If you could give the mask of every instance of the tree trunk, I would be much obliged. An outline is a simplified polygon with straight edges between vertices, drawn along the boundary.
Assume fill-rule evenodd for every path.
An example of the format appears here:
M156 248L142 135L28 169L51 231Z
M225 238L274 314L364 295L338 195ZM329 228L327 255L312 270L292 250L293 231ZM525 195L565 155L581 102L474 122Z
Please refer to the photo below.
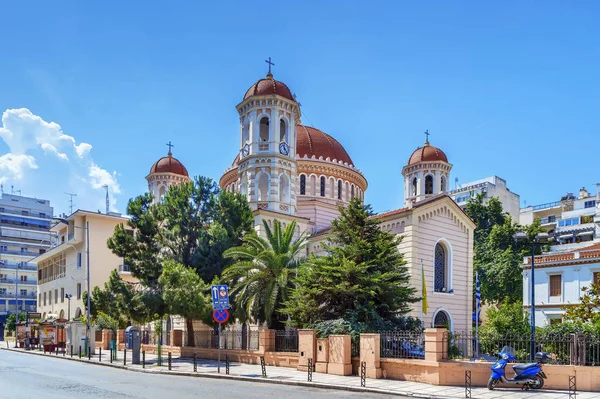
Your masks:
M193 319L189 318L186 318L187 341L187 346L195 346L195 340L193 324Z

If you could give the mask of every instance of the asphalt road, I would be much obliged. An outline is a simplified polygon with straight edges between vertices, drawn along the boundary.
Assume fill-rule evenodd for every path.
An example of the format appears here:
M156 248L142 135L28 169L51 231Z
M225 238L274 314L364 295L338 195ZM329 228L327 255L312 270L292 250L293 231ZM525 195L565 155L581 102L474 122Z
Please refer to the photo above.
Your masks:
M138 399L187 399L210 398L229 399L246 398L250 399L277 398L291 399L324 398L341 398L382 399L390 396L384 395L262 383L206 378L159 375L135 372L65 360L0 350L0 398L31 399L106 399L111 398Z

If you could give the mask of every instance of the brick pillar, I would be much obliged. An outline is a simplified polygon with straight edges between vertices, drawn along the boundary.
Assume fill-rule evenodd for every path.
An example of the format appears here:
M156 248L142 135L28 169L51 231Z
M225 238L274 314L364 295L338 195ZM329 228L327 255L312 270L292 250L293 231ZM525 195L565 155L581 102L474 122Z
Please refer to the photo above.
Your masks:
M316 372L327 373L328 369L329 353L329 342L328 338L321 338L317 340L317 346L315 370Z
M102 349L105 350L109 350L110 348L110 341L112 338L112 331L110 330L102 330Z
M259 331L259 352L262 353L274 351L275 347L275 330L269 329Z
M124 329L121 329L117 330L117 344L125 343L125 331Z
M183 338L183 331L178 329L174 330L170 330L170 340L171 346L175 346L180 347L182 346Z
M315 365L316 359L316 330L306 329L304 330L299 330L298 333L299 342L298 349L299 359L298 363L297 370L306 371L308 370L308 359L312 359L313 366Z
M360 362L366 362L366 376L369 378L381 378L382 372L380 362L380 334L360 334Z
M424 333L425 335L425 360L428 361L439 362L444 358L447 353L447 330L442 328L432 328L430 329L426 329Z
M350 335L329 335L329 353L328 374L343 375L352 375L351 352L351 339Z

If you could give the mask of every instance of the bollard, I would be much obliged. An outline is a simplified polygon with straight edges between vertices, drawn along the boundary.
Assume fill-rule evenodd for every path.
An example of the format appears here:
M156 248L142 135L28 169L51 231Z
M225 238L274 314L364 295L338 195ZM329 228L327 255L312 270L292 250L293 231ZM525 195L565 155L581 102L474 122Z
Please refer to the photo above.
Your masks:
M102 356L102 347L99 347L99 362L101 362Z
M366 387L366 362L362 361L364 362L361 362L360 378L361 380L361 387Z
M81 359L81 355L82 351L81 350L81 346L79 346L79 354L78 352L79 359Z
M226 375L229 375L229 368L230 366L229 362L229 358L227 354L225 357L226 373Z
M465 398L471 398L471 372L470 370L466 370L465 373Z
M124 363L122 364L126 365L126 356L127 352L125 348L124 351Z
M72 359L73 356L73 345L70 345L70 355Z
M577 394L576 389L576 376L569 376L569 399L576 399Z
M168 352L168 370L171 371L172 363L172 359L171 352Z
M142 353L142 367L145 368L145 350L143 350Z
M262 376L263 378L267 378L265 362L264 356L260 356L261 368L262 372Z
M58 356L58 344L56 347L55 355Z
M193 360L193 371L196 372L197 372L197 357L196 353L194 353Z
M111 347L109 357L109 361L112 365L113 361L113 351Z
M313 369L312 358L309 358L308 361L308 382L312 382L312 377Z
M91 360L91 346L88 346L88 360Z

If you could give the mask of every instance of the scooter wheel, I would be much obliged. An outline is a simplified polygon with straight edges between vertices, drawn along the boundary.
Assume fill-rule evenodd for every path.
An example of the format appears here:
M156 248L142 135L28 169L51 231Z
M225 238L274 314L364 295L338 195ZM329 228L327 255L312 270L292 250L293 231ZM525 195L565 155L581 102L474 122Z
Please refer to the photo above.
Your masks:
M544 380L540 375L537 375L531 379L535 381L537 381L533 384L529 384L530 388L535 389L541 389L544 385Z
M494 390L494 388L498 385L499 381L498 379L493 379L495 378L490 377L488 381L487 388L490 390Z

